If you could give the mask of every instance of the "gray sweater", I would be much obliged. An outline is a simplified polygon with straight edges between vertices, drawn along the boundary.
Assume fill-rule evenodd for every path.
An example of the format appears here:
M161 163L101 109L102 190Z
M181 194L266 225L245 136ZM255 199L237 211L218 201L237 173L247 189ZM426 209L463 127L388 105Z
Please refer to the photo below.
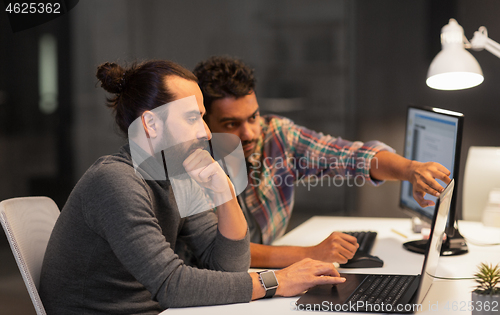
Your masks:
M247 271L250 262L249 237L236 241L229 240L218 232L216 215L210 210L183 219L179 214L169 181L146 181L135 173L127 144L117 154L100 158L83 176L77 184L68 199L55 226L49 242L43 263L39 293L48 314L156 314L169 307L176 307L233 303L251 301L252 281ZM190 268L173 252L178 238L183 240L192 250L205 269ZM194 185L189 195L194 196L199 193Z

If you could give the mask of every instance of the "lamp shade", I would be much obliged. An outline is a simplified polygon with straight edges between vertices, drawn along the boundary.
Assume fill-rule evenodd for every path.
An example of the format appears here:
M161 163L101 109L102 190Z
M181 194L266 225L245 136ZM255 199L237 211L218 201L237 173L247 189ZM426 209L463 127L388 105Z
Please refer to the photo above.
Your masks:
M482 71L476 59L465 49L463 40L464 36L463 29L454 19L450 19L450 23L443 27L441 35L442 50L437 55L432 62L429 68L426 82L429 87L442 90L454 90L470 88L480 84L484 81Z

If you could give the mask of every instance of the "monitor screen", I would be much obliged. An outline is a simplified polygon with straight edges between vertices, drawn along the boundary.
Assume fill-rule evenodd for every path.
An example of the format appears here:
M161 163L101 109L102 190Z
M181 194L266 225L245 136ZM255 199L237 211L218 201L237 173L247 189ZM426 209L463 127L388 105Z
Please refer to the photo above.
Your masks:
M409 106L407 116L406 133L404 153L405 158L422 162L427 162L431 161L439 163L446 167L451 173L449 178L455 178L455 182L458 175L459 161L463 123L463 115L459 113L437 108L417 107ZM413 197L412 184L407 181L402 181L401 185L400 200L400 207L405 210L410 212L409 215L419 217L427 222L431 222L434 214L434 207L428 207L424 208L419 205ZM455 193L451 205L452 209L451 213L455 216L456 197ZM426 194L425 198L436 202L436 197ZM445 188L447 184L438 179L436 180Z

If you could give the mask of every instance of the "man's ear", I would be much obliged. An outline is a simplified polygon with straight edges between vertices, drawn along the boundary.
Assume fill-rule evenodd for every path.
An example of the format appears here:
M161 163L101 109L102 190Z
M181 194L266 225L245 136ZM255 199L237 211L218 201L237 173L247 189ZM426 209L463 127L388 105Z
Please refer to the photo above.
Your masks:
M156 123L157 118L158 118L156 114L150 111L146 111L141 115L143 127L145 131L148 138L156 138L158 134L158 127Z

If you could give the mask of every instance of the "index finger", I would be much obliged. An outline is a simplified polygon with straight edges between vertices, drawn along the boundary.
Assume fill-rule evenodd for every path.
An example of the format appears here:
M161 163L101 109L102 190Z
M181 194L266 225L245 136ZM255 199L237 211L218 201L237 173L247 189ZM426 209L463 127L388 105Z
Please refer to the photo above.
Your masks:
M449 184L451 180L449 177L451 173L447 168L440 164L435 162L431 164L435 166L435 170L431 169L433 168L428 168L429 171L433 177L442 180L447 185Z
M323 276L321 277L317 277L315 281L314 282L315 285L328 284L338 284L346 282L346 278L342 277L339 277Z
M437 169L441 172L445 174L446 176L450 176L451 172L445 167L442 165L438 163L436 163L437 165Z
M426 192L433 195L437 197L439 195L435 193L440 193L444 191L444 187L443 187L433 178L429 179L431 180L425 180L425 184L427 184L431 190L427 189ZM444 179L448 178L446 177L445 177L441 180L445 181ZM421 187L424 189L425 191L425 187ZM448 179L448 183L450 180L451 179Z
M448 185L451 181L451 179L449 177L450 173L451 174L446 168L442 167L444 169L439 169L435 172L432 172L433 177L441 180Z
M322 262L318 262L318 265L315 266L314 271L314 275L319 276L328 276L339 277L340 275L339 273L332 263Z

